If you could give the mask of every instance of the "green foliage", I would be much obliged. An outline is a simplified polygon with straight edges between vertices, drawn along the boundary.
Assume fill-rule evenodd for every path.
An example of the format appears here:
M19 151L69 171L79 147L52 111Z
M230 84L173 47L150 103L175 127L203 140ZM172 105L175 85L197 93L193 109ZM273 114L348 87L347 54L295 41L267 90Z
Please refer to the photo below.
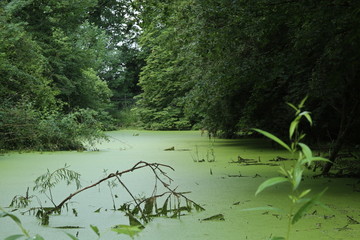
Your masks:
M133 240L134 238L134 236L138 234L138 233L142 231L142 228L138 226L121 225L117 225L113 227L112 226L111 230L119 234L124 234L130 236Z
M79 239L71 234L67 233L66 234L70 239L75 240L79 240Z
M96 110L103 109L111 94L105 82L101 80L97 75L104 57L107 38L100 29L86 21L87 11L97 2L92 0L78 2L66 1L48 1L44 3L38 0L5 2L0 20L5 25L0 29L3 33L1 37L1 51L3 60L0 60L0 67L5 66L6 70L1 77L1 83L4 83L4 98L11 96L14 92L20 96L12 99L15 103L26 96L35 99L42 98L35 102L39 108L48 107L49 103L54 104L54 97L63 101L68 110L72 110L77 107L84 108L91 108ZM26 95L21 94L26 90Z
M36 217L41 220L41 224L47 226L49 223L51 213L56 213L61 214L61 207L56 206L55 200L53 196L53 191L56 186L61 182L65 182L66 185L75 184L77 190L81 188L80 178L80 174L72 170L68 170L69 166L65 165L64 167L51 172L49 170L44 174L35 179L35 186L33 187L33 191L37 191L45 195L55 207L40 207L36 212ZM74 214L77 215L76 210L73 209Z
M117 125L123 128L139 127L140 125L139 121L139 117L137 113L133 109L129 108L123 108L123 109L116 112L113 112L112 115L116 120Z
M324 194L327 189L326 189L321 192L317 194L311 198L310 199L306 199L305 202L298 210L294 215L292 218L291 224L294 224L300 220L305 214L307 212L314 206L320 203L319 200L320 197ZM299 195L299 199L296 199L296 201L298 201L304 198L305 194L306 196L308 192L310 192L309 190L305 190Z
M14 235L10 237L19 236L23 236L30 237L29 233L27 231L22 225L20 220L15 215L5 212L0 206L0 216L1 218L8 217L12 219L18 226L21 230L23 234L24 235Z
M12 214L8 213L5 211L0 207L0 218L8 217L12 219L17 225L20 229L22 233L23 234L18 234L9 236L4 239L7 240L13 240L23 238L25 237L26 240L44 240L44 238L37 234L34 236L30 236L29 232L24 228L19 218Z
M360 111L359 82L360 36L358 28L354 27L359 20L360 3L355 0L350 0L345 3L313 0L309 1L267 1L199 0L177 0L171 1L156 0L152 1L137 1L140 21L143 30L139 42L146 58L146 65L142 69L139 84L143 91L138 97L138 109L145 126L150 129L154 122L156 128L176 127L173 123L176 118L184 118L189 121L190 126L200 124L212 132L222 132L224 137L233 137L238 131L254 127L266 129L281 137L295 133L295 121L289 134L281 128L291 116L285 106L277 106L278 102L299 101L303 95L309 95L308 104L314 111L313 125L317 127L310 133L319 140L333 140L340 136L357 136L360 130L359 117L356 113ZM173 108L179 109L174 118L163 117L165 111L174 112ZM160 112L162 117L156 117Z
M141 21L141 25L143 32L140 37L139 42L144 51L146 64L142 69L138 85L142 88L143 92L137 96L137 104L136 109L145 128L158 130L179 129L189 129L192 124L190 119L185 117L184 108L184 96L190 89L188 71L184 65L190 64L192 52L182 49L184 43L190 42L191 37L185 29L191 26L190 22L187 22L186 16L192 13L191 1L157 1L144 3L139 1L139 8Z
M166 108L158 111L150 110L146 108L134 108L133 110L140 118L141 124L145 129L158 130L181 130L190 129L191 125L188 119L184 117L180 109L173 107L166 107Z
M291 153L298 152L298 158L294 166L287 170L282 167L281 166L279 171L282 177L273 177L263 182L258 188L255 195L257 195L269 187L282 183L288 183L291 187L291 191L288 196L292 203L292 206L288 215L289 222L288 225L287 237L282 239L289 239L290 235L291 226L298 222L313 206L321 204L318 199L324 194L325 190L309 198L306 196L310 193L311 189L307 189L299 192L299 187L303 177L303 173L306 167L309 167L315 161L327 161L329 160L319 157L314 157L310 148L299 141L304 138L305 134L300 133L299 126L301 118L305 117L308 122L312 125L312 119L309 112L305 111L301 111L307 98L304 98L297 107L291 104L287 104L295 110L295 118L291 123L289 129L289 135L291 146L288 145L278 138L270 133L257 129L253 129L284 147ZM298 205L300 206L296 212L293 212ZM275 240L279 238L271 238Z
M29 232L24 228L19 218L12 214L8 213L2 209L0 206L0 218L10 217L18 226L22 232L24 234L17 234L6 237L4 240L12 240L21 239L25 238L25 240L43 240L45 239L41 236L37 234L33 236L30 236ZM65 233L69 238L74 240L78 240L78 238L77 238L71 234L67 233Z
M101 70L98 75L107 82L112 92L111 102L112 100L111 113L113 114L124 108L129 108L134 102L132 98L141 91L138 85L137 87L140 70L143 65L143 58L137 43L138 36L141 30L138 25L137 20L137 12L134 7L134 1L120 0L98 0L96 6L92 7L89 16L89 21L97 26L105 32L107 39L106 53L102 59Z
M79 150L84 149L84 145L88 144L91 148L98 141L107 139L104 133L101 132L102 124L96 120L98 113L92 110L81 109L65 115L54 111L38 111L31 102L22 102L16 105L9 104L0 106L0 133L1 137L0 141L2 148L6 149L23 150L68 150L75 149Z
M280 139L274 135L268 132L258 129L253 129L257 132L258 132L263 135L269 138L280 145L286 149L290 151L292 151L292 149L285 143Z
M258 188L255 194L256 195L265 189L269 187L280 183L287 182L288 180L284 177L276 177L269 179L262 183Z
M53 107L55 103L55 97L57 94L57 90L51 88L51 81L45 76L46 68L46 59L42 54L42 50L40 44L34 40L31 34L25 30L26 23L20 22L12 21L11 15L6 11L9 9L0 7L0 66L0 99L2 103L10 101L13 102L21 101L23 99L32 99L36 107L43 108Z
M216 156L214 146L214 142L211 141L211 139L209 139L209 143L207 148L206 149L206 154L200 154L200 149L196 144L195 147L194 153L192 152L190 153L192 158L194 162L204 162L206 158L207 163L208 162L215 162L216 160Z
M62 168L60 168L52 172L48 171L44 174L38 177L35 181L35 185L33 189L34 191L37 190L41 193L45 193L49 191L51 196L51 189L52 189L62 181L66 182L67 186L73 183L75 183L77 189L81 188L80 179L80 174L72 170L68 170L69 166L66 165ZM53 198L49 199L53 202Z
M109 108L111 92L106 81L99 77L102 70L108 39L104 31L87 20L90 8L96 5L98 1L88 0L79 2L69 1L50 1L31 0L27 1L0 1L0 109L1 149L63 150L76 149L83 149L84 140L92 145L96 140L105 136L99 130L105 128L100 122L106 123L106 128L111 121L109 114L104 112Z
M100 233L98 227L93 225L90 225L91 228L98 237L100 237Z
M36 196L32 195L29 195L29 189L28 187L25 196L19 195L14 196L9 206L9 207L16 208L24 208L28 206L31 202L31 199Z
M198 204L184 196L183 193L169 191L159 195L155 195L148 198L142 199L136 199L137 204L129 203L125 203L118 209L126 213L129 218L129 222L130 226L138 226L143 227L147 223L151 221L155 217L159 217L178 218L185 213L189 213L194 209L197 211L204 211L205 209ZM182 204L182 201L186 203ZM161 203L159 207L159 202Z
M99 78L97 71L99 71L101 60L106 44L106 38L101 31L94 26L85 22L76 29L76 30L70 34L62 29L58 28L53 29L52 37L46 45L46 56L49 62L49 66L52 70L49 77L51 78L56 88L60 90L58 98L67 103L64 107L71 110L75 108L91 108L95 110L100 110L104 109L109 100L111 93L107 86L107 83Z

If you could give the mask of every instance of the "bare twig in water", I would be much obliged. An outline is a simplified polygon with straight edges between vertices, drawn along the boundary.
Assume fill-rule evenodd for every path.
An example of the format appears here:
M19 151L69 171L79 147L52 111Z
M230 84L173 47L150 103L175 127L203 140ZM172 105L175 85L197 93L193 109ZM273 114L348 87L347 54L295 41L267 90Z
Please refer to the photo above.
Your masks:
M163 164L157 163L149 163L142 161L140 161L131 168L123 171L117 171L114 173L110 173L108 176L101 179L95 183L82 188L72 193L61 202L53 208L50 209L46 214L50 214L63 207L64 204L70 200L75 196L84 191L94 187L102 183L103 182L113 178L117 178L119 180L122 175L125 174L133 172L140 169L148 167L152 169L152 170L155 174L156 178L157 179L161 181L165 187L170 185L161 180L156 171L157 170L171 182L172 180L171 178L166 175L166 173L160 168L167 168L172 170L175 171L171 166ZM120 180L120 183L124 186L122 182ZM127 190L129 193L128 189Z

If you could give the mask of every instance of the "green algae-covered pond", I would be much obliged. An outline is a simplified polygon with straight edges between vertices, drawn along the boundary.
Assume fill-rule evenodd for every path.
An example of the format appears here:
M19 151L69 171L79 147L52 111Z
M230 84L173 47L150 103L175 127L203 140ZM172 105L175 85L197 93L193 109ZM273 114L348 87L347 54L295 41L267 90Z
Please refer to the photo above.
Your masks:
M253 196L260 183L269 178L279 175L277 166L261 165L244 166L238 163L230 163L238 160L238 156L247 159L259 160L263 163L278 163L289 167L294 161L269 162L278 156L285 158L292 158L287 152L273 149L268 141L256 139L224 140L220 139L210 140L196 131L171 132L125 131L109 132L110 142L97 145L98 151L78 152L8 153L0 155L0 206L7 207L16 194L25 194L28 187L32 188L35 178L49 170L51 171L69 164L71 169L80 173L83 187L92 183L104 176L104 170L111 172L127 170L139 161L156 162L169 165L176 170L166 172L174 180L173 185L178 187L178 191L192 191L187 196L207 210L200 212L193 212L178 219L156 218L134 238L141 240L168 239L267 239L271 236L285 236L287 221L281 214L264 211L243 211L244 209L271 205L287 209L290 203L287 196L288 186L282 185L267 189L257 197ZM328 208L315 207L299 222L293 228L290 239L360 239L360 225L350 219L360 221L360 194L357 179L312 178L313 173L309 171L302 182L302 188L311 188L314 193L322 191L326 187L330 187L321 200ZM78 195L72 199L68 211L59 216L51 216L49 226L43 228L34 216L28 214L20 215L21 209L14 212L21 220L26 229L33 235L38 234L47 239L70 239L64 232L78 235L79 239L98 239L97 235L91 230L90 225L98 226L102 239L132 239L126 235L118 235L109 229L113 226L120 224L128 224L128 218L120 211L111 211L113 204L109 188L105 184ZM153 176L146 171L140 170L122 178L134 194L139 196L152 194ZM20 232L16 224L7 218L1 218L0 223L0 239ZM76 187L60 185L54 192L54 199L59 202L74 191ZM119 196L115 200L118 205L131 199L124 190L113 193ZM200 220L222 213L224 220L219 221L202 221ZM45 199L40 198L35 204L50 205ZM74 226L80 228L72 229L60 229L55 227ZM175 151L163 151L173 147ZM76 214L70 209L76 209Z

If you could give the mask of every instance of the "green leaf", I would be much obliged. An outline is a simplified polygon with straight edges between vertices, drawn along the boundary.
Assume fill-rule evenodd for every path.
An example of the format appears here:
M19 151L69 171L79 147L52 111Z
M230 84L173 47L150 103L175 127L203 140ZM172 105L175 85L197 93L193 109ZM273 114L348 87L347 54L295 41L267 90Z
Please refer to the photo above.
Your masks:
M295 118L291 123L289 129L289 135L290 139L291 139L295 131L298 126L300 119L299 117Z
M323 203L319 201L318 200L316 204L322 208L330 212L331 212L335 211Z
M26 235L20 234L16 234L18 235L13 235L9 236L3 240L15 240L25 236Z
M285 143L282 140L270 133L259 129L251 129L255 131L256 131L265 136L269 138L285 148L289 151L292 152L291 148Z
M131 212L132 215L137 215L140 211L140 206L138 206L134 207L134 208Z
M325 158L321 157L314 157L313 156L312 161L320 161L331 162L331 161Z
M297 112L300 110L294 105L292 103L286 102L286 104L290 106L292 108Z
M288 172L282 167L280 165L279 169L279 173L280 173L285 176L288 176Z
M304 105L305 103L308 98L308 96L304 97L301 101L298 106L300 110Z
M65 234L73 240L80 240L78 238L69 233L67 233Z
M262 183L258 188L255 194L255 196L265 189L269 187L283 182L287 182L288 180L287 178L283 177L273 177L275 178L271 178Z
M310 124L311 126L313 124L312 119L310 115L310 112L306 111L303 112L298 115L301 116L305 116Z
M130 226L142 226L141 222L130 213L127 213L129 218L129 222Z
M15 215L5 212L1 207L0 210L3 212L0 212L0 217L10 217L18 226L21 230L24 235L28 237L30 237L30 236L26 229L22 226L21 222Z
M299 138L298 136L298 141L300 141L307 135L303 133L301 134L300 134Z
M305 196L309 193L310 193L311 189L306 189L308 190L304 190L299 196L299 198L303 198Z
M305 161L301 162L303 163L301 164L306 163L310 164L313 159L313 155L311 150L307 145L302 143L298 143L300 146L305 157Z
M294 168L293 181L293 190L296 190L300 184L302 179L302 175L304 170L303 171L303 167L298 161Z
M308 210L310 210L314 205L318 203L318 199L324 194L327 189L327 188L321 192L317 194L311 198L304 204L303 204L295 214L292 219L291 225L292 224L294 224L300 220Z
M127 235L131 237L133 237L137 234L143 230L138 226L120 225L115 225L111 230L119 234L123 234Z
M167 211L168 213L167 207L169 198L167 198L164 203L162 208L161 209L160 214L164 216L167 216Z
M90 225L91 229L100 237L100 233L98 227L93 225Z
M12 214L6 213L5 213L1 215L3 216L1 217L6 217L6 216L11 218L16 224L21 225L21 220L20 222L19 218Z

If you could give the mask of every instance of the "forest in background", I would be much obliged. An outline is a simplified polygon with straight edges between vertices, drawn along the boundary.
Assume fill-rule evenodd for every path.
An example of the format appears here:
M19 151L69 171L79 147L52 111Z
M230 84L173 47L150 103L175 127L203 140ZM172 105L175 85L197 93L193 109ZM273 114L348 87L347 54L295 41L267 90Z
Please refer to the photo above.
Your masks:
M359 105L360 101L360 2L356 0L271 0L102 0L64 1L46 0L2 0L0 4L0 117L1 149L24 149L52 150L80 148L84 140L91 142L104 137L101 130L124 126L126 121L135 126L155 130L207 129L211 133L228 138L235 137L240 131L245 132L254 127L273 132L280 136L287 136L286 127L293 116L292 110L284 102L297 103L307 95L306 110L311 111L314 122L313 127L304 126L312 143L331 143L330 160L334 160L344 143L358 146L360 129Z
M83 148L83 141L91 143L106 136L100 130L116 129L116 112L131 105L133 96L139 93L137 82L142 60L138 56L139 50L136 45L137 31L132 25L134 11L127 1L100 1L92 0L76 1L66 0L62 1L52 0L5 0L0 2L0 117L1 149L69 150Z

